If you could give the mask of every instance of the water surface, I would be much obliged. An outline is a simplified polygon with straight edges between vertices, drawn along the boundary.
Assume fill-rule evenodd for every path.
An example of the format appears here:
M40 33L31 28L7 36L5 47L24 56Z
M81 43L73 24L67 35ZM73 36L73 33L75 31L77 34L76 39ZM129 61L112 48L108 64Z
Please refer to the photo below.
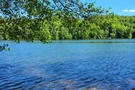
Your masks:
M16 90L14 89L25 90L53 90L51 89L60 90L89 90L94 88L104 90L118 90L116 89L125 90L130 90L133 86L134 88L135 80L135 41L134 39L128 40L124 39L124 40L119 39L121 40L72 40L64 41L66 40L59 41L55 41L54 40L52 44L43 44L39 42L34 42L34 43L22 41L19 45L13 41L0 41L0 45L5 44L3 43L8 43L11 49L11 52L5 51L0 52L0 89L5 90L11 89Z

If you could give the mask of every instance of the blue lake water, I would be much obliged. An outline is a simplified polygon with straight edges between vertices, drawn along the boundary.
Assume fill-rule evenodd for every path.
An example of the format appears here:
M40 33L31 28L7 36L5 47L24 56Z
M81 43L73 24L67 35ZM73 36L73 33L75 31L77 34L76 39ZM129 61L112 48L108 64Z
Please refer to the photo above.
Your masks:
M13 41L0 41L0 45L3 45L4 43L8 43L12 51L4 51L0 52L0 90L37 90L93 90L129 90L135 86L135 40L133 39L128 40L124 39L118 40L70 40L54 41L50 44L43 44L39 42L34 42L34 43L22 41L19 45Z

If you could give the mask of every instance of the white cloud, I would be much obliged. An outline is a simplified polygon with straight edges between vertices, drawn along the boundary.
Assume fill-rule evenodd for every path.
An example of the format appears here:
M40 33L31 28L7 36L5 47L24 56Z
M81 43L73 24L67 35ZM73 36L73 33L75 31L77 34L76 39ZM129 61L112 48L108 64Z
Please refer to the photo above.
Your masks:
M123 12L128 12L128 10L123 10Z
M122 10L122 12L127 12L134 13L135 11L135 10L130 10L124 9L126 10Z
M130 13L135 12L135 10L129 10L129 12L132 12Z

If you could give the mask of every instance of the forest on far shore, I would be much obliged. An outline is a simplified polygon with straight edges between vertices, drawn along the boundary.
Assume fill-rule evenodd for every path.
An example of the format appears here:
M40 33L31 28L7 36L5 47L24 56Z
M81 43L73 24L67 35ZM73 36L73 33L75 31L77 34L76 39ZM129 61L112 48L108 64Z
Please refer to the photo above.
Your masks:
M110 9L105 9L100 6L101 7L95 7L94 4L96 3L83 3L78 0L51 0L53 1L45 0L9 0L11 1L5 0L0 0L1 5L0 6L0 40L14 40L18 42L21 40L30 41L39 40L43 42L44 43L51 42L51 40L57 40L76 39L74 40L81 39L102 39L131 38L135 38L135 16L120 16L110 12Z

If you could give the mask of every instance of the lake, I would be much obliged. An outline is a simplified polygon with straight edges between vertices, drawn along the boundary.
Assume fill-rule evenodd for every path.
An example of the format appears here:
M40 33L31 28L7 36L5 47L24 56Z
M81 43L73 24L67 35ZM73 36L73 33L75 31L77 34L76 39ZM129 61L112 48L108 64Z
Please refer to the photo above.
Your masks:
M50 44L43 44L39 42L34 42L34 43L22 41L19 45L13 41L0 41L0 45L3 45L4 43L8 43L12 51L4 51L0 52L0 89L5 90L9 90L9 89L13 90L17 89L18 90L70 90L107 90L130 90L135 84L135 39L115 39L113 40L68 40L54 41Z

